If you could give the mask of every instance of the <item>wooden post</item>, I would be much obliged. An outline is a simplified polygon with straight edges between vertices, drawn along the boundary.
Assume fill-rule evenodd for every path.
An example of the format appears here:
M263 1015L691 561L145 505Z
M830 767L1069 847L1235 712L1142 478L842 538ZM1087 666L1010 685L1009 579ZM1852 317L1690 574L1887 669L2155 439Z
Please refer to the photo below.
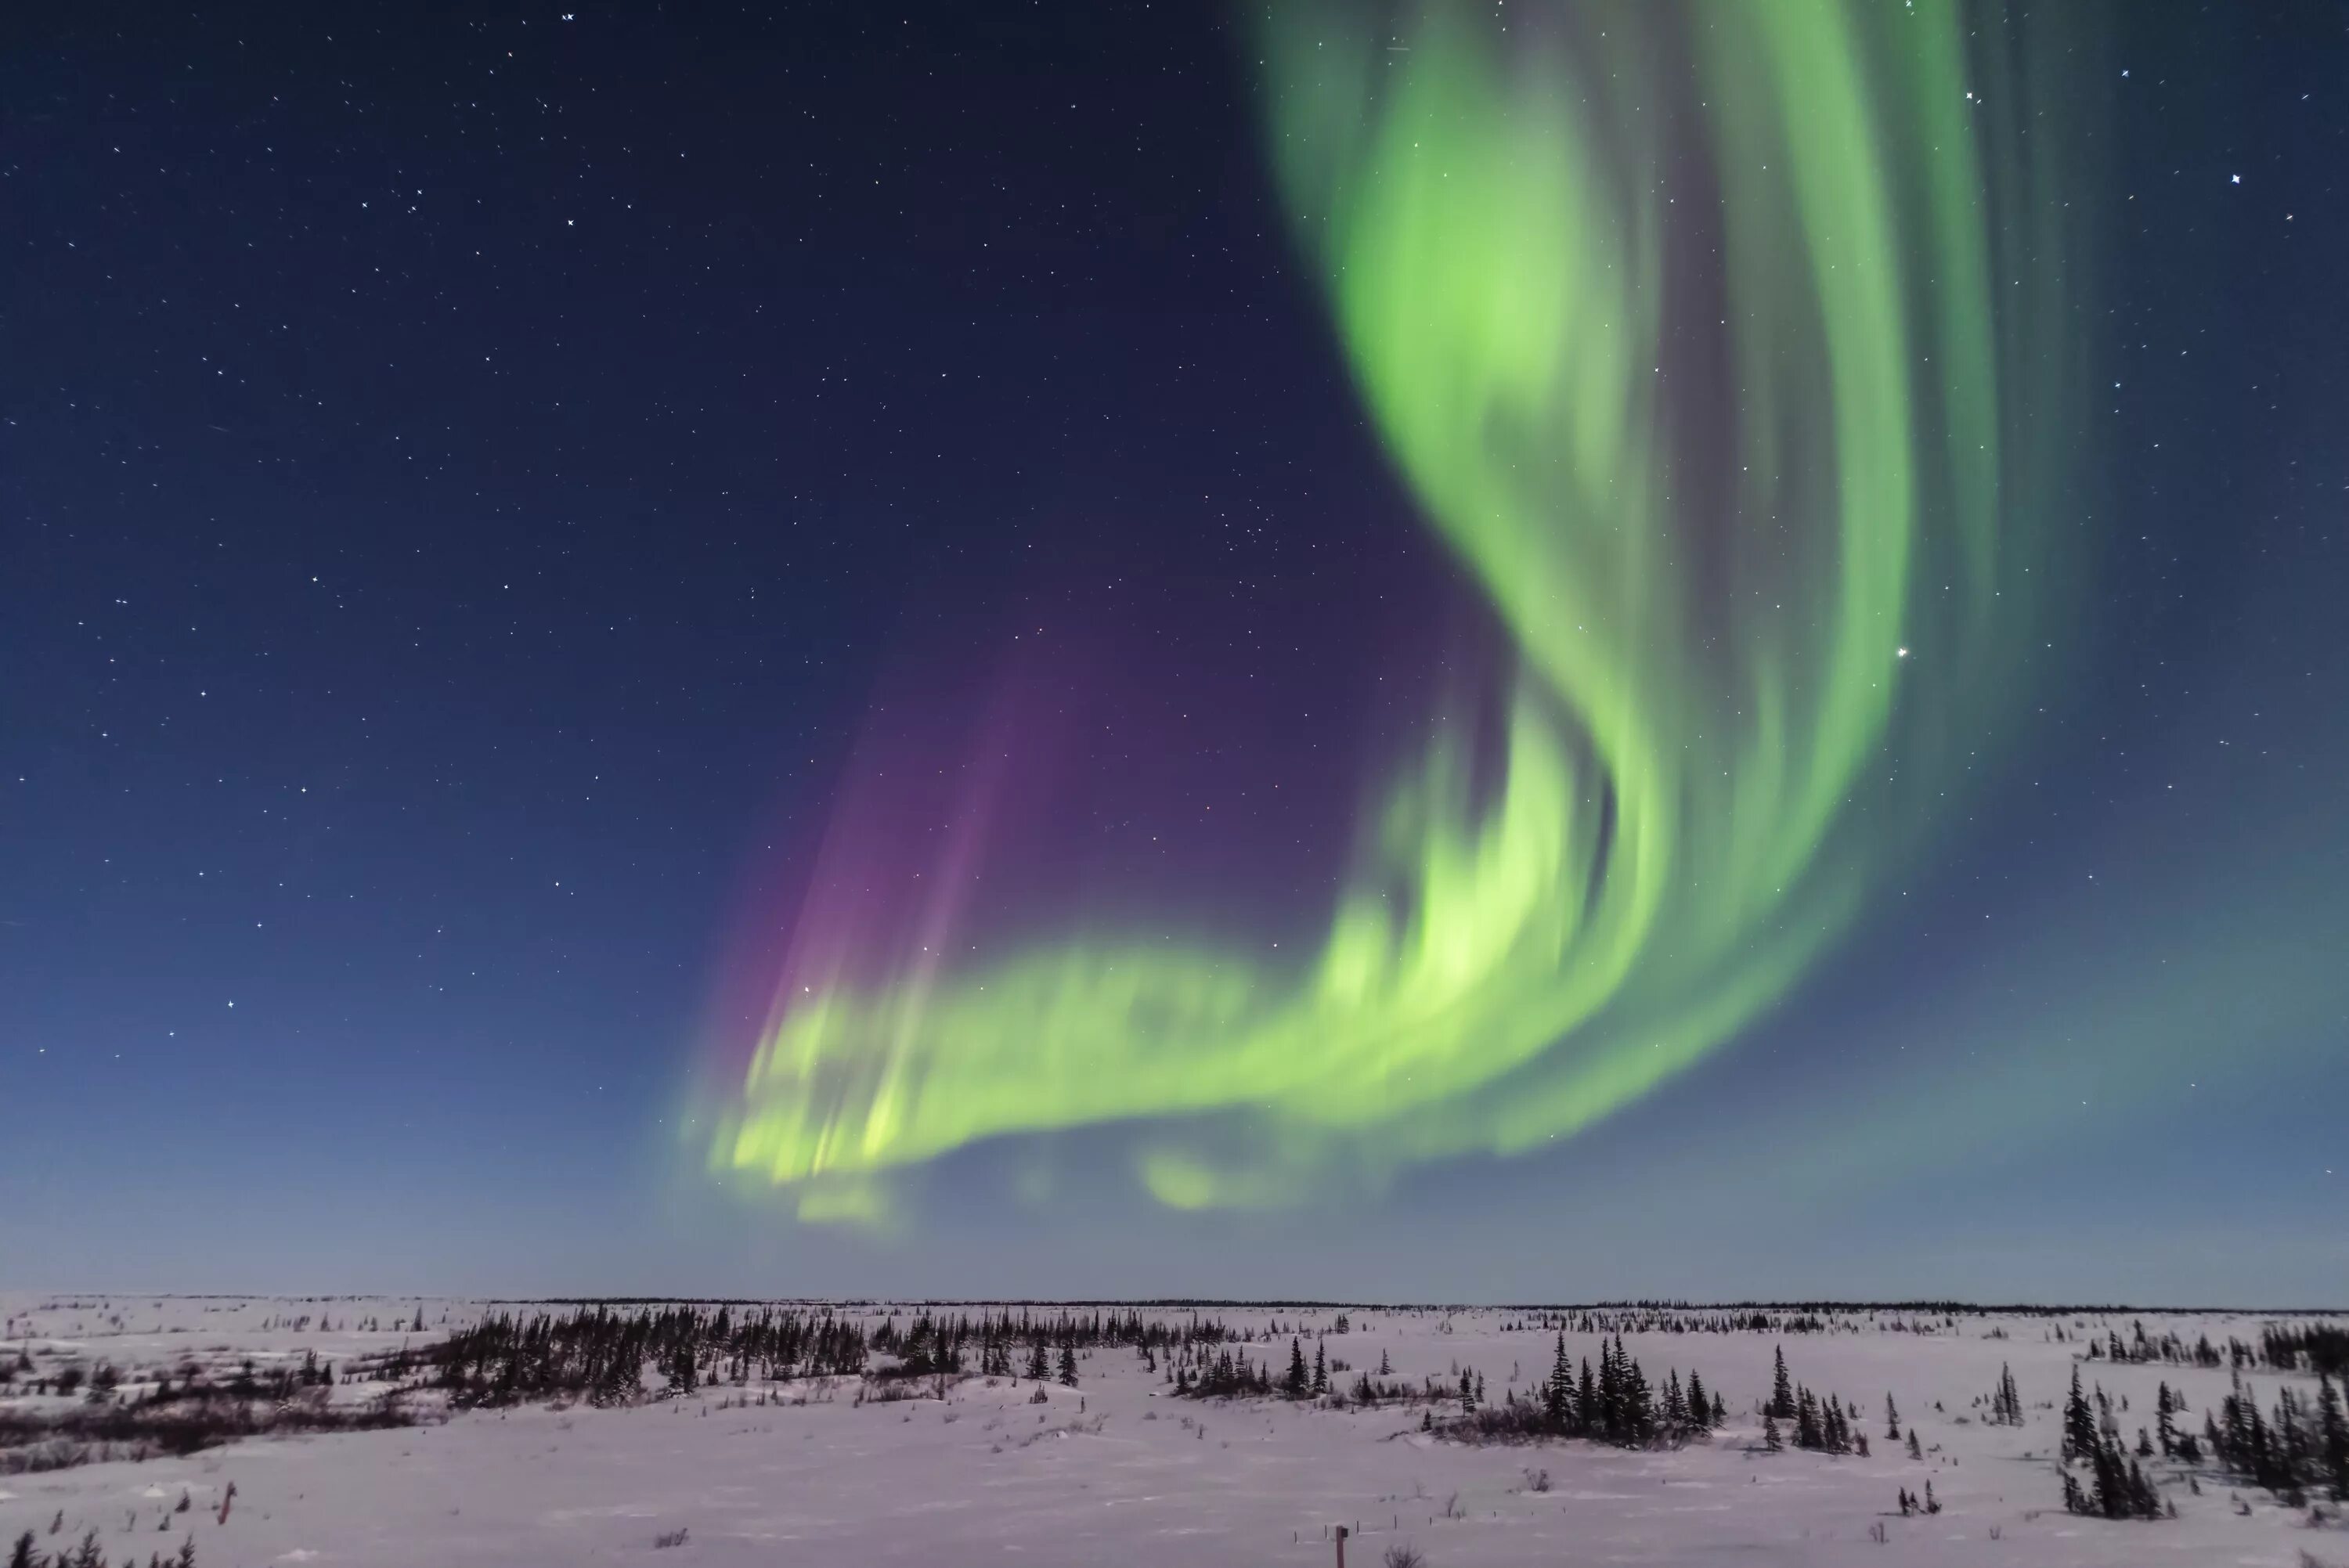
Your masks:
M1336 1542L1336 1568L1345 1568L1345 1542L1349 1535L1348 1528L1342 1524L1335 1527L1334 1535Z

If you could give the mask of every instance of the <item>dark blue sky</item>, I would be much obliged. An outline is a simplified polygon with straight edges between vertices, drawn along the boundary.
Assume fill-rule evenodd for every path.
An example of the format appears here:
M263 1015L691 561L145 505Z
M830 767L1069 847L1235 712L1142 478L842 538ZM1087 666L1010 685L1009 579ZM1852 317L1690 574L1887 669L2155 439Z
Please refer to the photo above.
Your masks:
M1239 885L1270 924L1310 916L1348 843L1362 775L1474 666L1480 613L1390 473L1271 207L1241 45L1202 7L1088 5L683 9L77 8L18 27L0 74L0 1281L182 1288L337 1287L1540 1296L1856 1294L2313 1300L2349 1278L2340 1108L2349 1082L2349 667L2339 629L2349 590L2349 36L2334 6L2115 7L2110 114L2086 201L2099 248L2075 321L2099 400L2076 411L2088 566L2059 676L2017 701L2038 715L1900 890L1738 1048L1556 1157L1445 1166L1342 1208L1246 1218L1146 1216L1071 1179L1042 1206L946 1182L908 1233L808 1232L680 1171L667 1127L750 910L791 903L858 758L1053 645L1037 679L1089 735L1075 816L1030 827L1040 877L1185 906ZM1071 1179L1096 1157L1081 1135L1048 1155Z

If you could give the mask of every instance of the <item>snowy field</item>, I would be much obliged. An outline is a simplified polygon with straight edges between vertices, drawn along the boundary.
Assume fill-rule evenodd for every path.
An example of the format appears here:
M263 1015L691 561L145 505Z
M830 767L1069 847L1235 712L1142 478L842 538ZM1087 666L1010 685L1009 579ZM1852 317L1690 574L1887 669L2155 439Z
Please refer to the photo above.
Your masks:
M1228 1348L1284 1374L1292 1336L1330 1362L1333 1389L1386 1363L1395 1382L1446 1389L1446 1400L1332 1408L1328 1401L1176 1398L1168 1360L1107 1345L1076 1353L1076 1386L978 1375L895 1386L922 1397L883 1401L864 1377L767 1378L764 1367L714 1367L716 1382L677 1396L648 1368L635 1403L551 1398L451 1412L420 1361L405 1370L414 1426L243 1439L193 1453L34 1470L0 1463L0 1553L30 1530L44 1561L92 1532L114 1568L192 1547L201 1568L305 1563L388 1568L436 1565L962 1564L1304 1565L1336 1562L1333 1526L1354 1532L1345 1560L1372 1568L1412 1550L1431 1568L1539 1563L1961 1564L2349 1564L2349 1531L2202 1465L2145 1461L2174 1519L2121 1522L2064 1513L2056 1464L2063 1404L2075 1367L2109 1395L2125 1442L2152 1423L2158 1385L2184 1392L2179 1430L2199 1432L2232 1387L2230 1368L2080 1358L2114 1334L2256 1345L2270 1319L2255 1315L1989 1315L1874 1310L1824 1313L1820 1328L1724 1332L1630 1332L1622 1342L1655 1386L1697 1372L1727 1409L1721 1429L1679 1447L1631 1451L1574 1440L1474 1446L1423 1429L1456 1416L1460 1371L1483 1377L1487 1407L1539 1399L1557 1341L1537 1311L1350 1308L1341 1335L1335 1307L1200 1307L1245 1337ZM104 1365L120 1379L109 1400L136 1402L161 1377L221 1384L320 1362L339 1379L302 1397L335 1411L369 1408L399 1382L371 1377L404 1345L414 1352L489 1315L548 1309L475 1301L63 1297L0 1293L0 1346L13 1370L0 1405L18 1423L89 1408L88 1380ZM1870 1456L1760 1448L1779 1346L1795 1381L1855 1407ZM2314 1408L2316 1378L2259 1365L2243 1373L2263 1408L2287 1387ZM2007 1367L2023 1405L2020 1427L1986 1419ZM837 1309L868 1329L926 1309L862 1305ZM1930 1483L1940 1512L1902 1516L1895 1500ZM1600 1335L1567 1331L1573 1361L1599 1357ZM1190 1307L1113 1308L1180 1323ZM1903 1441L1886 1440L1888 1393L1898 1408Z

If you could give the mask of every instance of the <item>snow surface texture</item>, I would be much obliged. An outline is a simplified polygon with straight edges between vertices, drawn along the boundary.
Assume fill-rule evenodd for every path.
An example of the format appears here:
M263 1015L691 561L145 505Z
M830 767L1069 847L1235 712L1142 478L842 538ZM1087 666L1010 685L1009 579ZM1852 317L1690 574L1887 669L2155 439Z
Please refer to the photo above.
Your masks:
M1886 1310L1829 1315L1827 1333L1629 1334L1625 1344L1655 1384L1694 1368L1730 1408L1725 1429L1678 1450L1627 1452L1578 1442L1471 1448L1423 1434L1419 1408L1336 1411L1280 1400L1180 1400L1127 1349L1081 1356L1078 1388L967 1377L941 1400L859 1404L857 1378L723 1387L618 1408L533 1407L467 1412L398 1429L245 1440L192 1455L0 1476L0 1552L28 1528L54 1553L94 1528L110 1557L169 1553L191 1532L202 1568L302 1562L357 1565L783 1564L1130 1564L1138 1567L1333 1563L1332 1526L1353 1529L1347 1562L1377 1568L1391 1547L1413 1546L1431 1568L1530 1563L2009 1564L2349 1564L2349 1531L2203 1470L2198 1496L2175 1465L2152 1461L2178 1520L2127 1523L2065 1515L2054 1461L2061 1406L2079 1352L2111 1331L2258 1340L2259 1315L1956 1315ZM0 1338L37 1367L0 1391L0 1411L55 1410L67 1403L25 1387L68 1365L149 1371L355 1358L430 1339L511 1304L438 1300L69 1298L0 1293ZM1371 1308L1350 1308L1351 1333L1321 1341L1331 1357L1413 1381L1483 1373L1490 1403L1537 1397L1555 1343L1526 1311ZM1757 1450L1775 1347L1783 1345L1794 1379L1857 1404L1873 1458ZM2197 1431L2230 1387L2228 1371L2092 1361L2082 1370L2120 1401L2124 1433L2150 1423L2159 1382L2186 1392L2182 1430ZM1242 1349L1280 1376L1294 1324L1309 1356L1336 1308L1212 1307L1231 1326L1281 1333ZM1986 1402L2010 1363L2026 1409L2021 1428L1985 1424ZM1886 1393L1921 1437L1922 1461L1883 1438ZM1940 1514L1901 1517L1895 1498L1931 1480ZM1568 1333L1569 1353L1597 1358L1598 1336ZM2282 1379L2264 1369L2251 1377L2264 1405ZM336 1401L373 1398L363 1385L334 1390ZM893 1309L862 1305L842 1310L877 1319Z

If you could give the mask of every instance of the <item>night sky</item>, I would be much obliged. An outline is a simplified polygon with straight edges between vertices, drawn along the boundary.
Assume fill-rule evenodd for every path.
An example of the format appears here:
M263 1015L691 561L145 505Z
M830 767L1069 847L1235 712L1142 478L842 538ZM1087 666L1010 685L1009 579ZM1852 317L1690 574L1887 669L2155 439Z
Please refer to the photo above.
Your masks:
M1604 6L1480 39L1527 136L1552 98L1585 132L1554 188L1437 112L1473 200L1311 152L1320 39L1203 5L1026 6L47 8L0 56L0 1279L57 1286L1584 1299L1625 1295L2337 1303L2349 1274L2349 22L2320 4L2089 6L2011 83L1967 34L1985 172L2056 169L2034 211L1979 207L2004 450L1998 566L1971 621L1934 596L1964 486L1925 460L1880 713L1832 637L1756 630L1837 560L1739 488L1755 442L1789 459L1774 495L1791 515L1863 492L1850 343L1884 347L1849 277L1745 276L1736 226L1801 182L1688 150L1741 92L1591 109L1572 72L1704 14ZM1655 284L1656 515L1673 520L1672 592L1624 623L1639 676L1587 676L1537 586L1599 583L1617 558L1533 555L1492 516L1568 492L1642 439L1590 412L1609 336L1572 336L1576 424L1491 463L1459 342L1495 312L1549 195L1606 189L1630 210L1721 211ZM1428 965L1463 964L1550 817L1450 855L1442 823L1499 821L1552 731L1580 842L1524 919L1637 925L1627 979L1585 1016L1509 928L1476 982L1331 1001L1352 910L1420 908ZM1720 738L1757 647L1783 652L1789 704L1849 755L1814 836L1753 782L1783 747ZM1902 228L1947 143L1893 126L1878 168L1915 320L1962 318L1961 270ZM1775 354L1836 366L1831 390L1759 417L1728 356L1765 318ZM1651 918L1609 912L1640 844L1640 748L1678 769L1649 794L1678 849ZM1393 126L1447 56L1406 18L1367 42ZM1889 355L1932 451L1963 390L1923 344ZM1537 309L1481 346L1499 398L1540 336ZM1637 527L1628 480L1538 538ZM2000 153L1992 81L2051 109ZM1793 842L1741 924L1721 889ZM1686 1045L1671 1072L1617 1070L1655 1037ZM1893 117L1910 97L1862 71L1856 103ZM814 1063L756 1081L774 1037Z

